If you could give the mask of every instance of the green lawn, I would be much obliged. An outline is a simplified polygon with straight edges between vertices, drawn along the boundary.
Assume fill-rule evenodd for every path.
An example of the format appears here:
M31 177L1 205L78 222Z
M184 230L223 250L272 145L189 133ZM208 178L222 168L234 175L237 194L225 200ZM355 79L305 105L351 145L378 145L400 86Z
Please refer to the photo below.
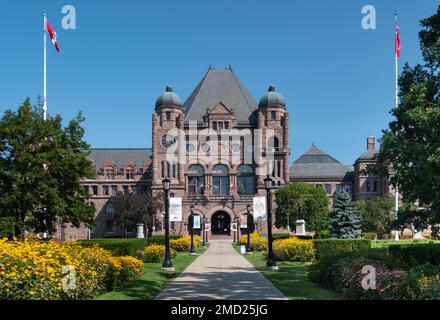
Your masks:
M254 251L252 255L245 255L245 258L252 264L288 298L296 300L330 300L343 299L342 296L335 292L325 289L309 280L307 274L307 264L298 262L276 262L280 270L272 271L265 270L266 258L261 251ZM233 245L238 252L240 249Z
M162 262L158 263L145 263L143 269L143 275L139 278L113 291L97 297L97 300L145 300L154 299L164 288L167 284L173 280L191 264L199 255L193 256L185 252L178 253L172 262L176 272L168 272L161 269ZM195 253L202 254L207 248L197 248Z

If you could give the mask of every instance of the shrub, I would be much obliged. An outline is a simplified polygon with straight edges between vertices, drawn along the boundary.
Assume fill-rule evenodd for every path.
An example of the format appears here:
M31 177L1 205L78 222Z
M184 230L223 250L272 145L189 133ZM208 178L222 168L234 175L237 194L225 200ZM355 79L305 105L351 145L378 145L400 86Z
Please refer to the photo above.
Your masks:
M140 275L142 262L131 257L113 257L110 251L97 247L83 247L75 243L69 243L57 244L51 241L47 243L32 239L8 241L4 238L0 243L0 299L29 300L36 299L40 300L79 299L90 299L130 280ZM63 284L72 284L68 289L63 288ZM66 275L66 265L72 271Z
M288 233L275 233L273 234L272 235L272 236L274 240L279 239L285 239L290 237L290 234Z
M143 262L150 263L155 263L159 262L164 258L165 252L165 245L153 244L148 246L141 251L140 250L139 256L139 260L140 258ZM176 252L174 249L170 248L170 257L172 258L176 256Z
M377 234L373 232L364 232L366 233L362 233L361 236L363 239L372 240L376 240L377 238Z
M342 253L331 255L325 255L321 259L316 261L309 269L309 276L311 280L327 288L341 293L348 298L353 299L376 299L383 300L408 298L411 294L410 288L407 284L407 273L403 266L393 261L391 257L385 253L371 250L367 252L360 252ZM376 289L366 290L362 287L362 279L366 276L362 272L362 268L367 265L374 266L376 274Z
M165 240L163 236L157 236L150 238L128 238L130 239L115 238L97 239L83 240L77 241L83 246L91 246L98 245L98 246L109 250L113 252L113 254L121 256L130 255L128 256L136 257L139 251L143 250L145 247L151 244L164 244ZM170 239L176 239L181 236L170 236Z
M266 237L261 237L260 233L254 233L250 234L250 246L252 250L262 251L267 249L268 238ZM240 244L245 245L247 244L247 235L242 235L240 238Z
M191 238L190 236L187 236L172 240L170 242L170 247L180 252L188 251L190 250L191 242ZM199 247L201 244L201 237L199 236L193 236L193 239L194 247Z
M345 252L345 253L362 251L371 249L371 241L366 239L317 239L313 240L316 251L316 258L319 259L326 255L332 255Z
M295 237L291 237L287 239L281 239L273 241L273 245L274 259L282 261L291 261L306 262L310 261L314 258L315 252L312 241L308 240L301 240Z
M440 244L434 243L426 243L422 244L398 245L391 245L388 249L390 253L402 260L405 261L414 266L421 264L429 263L435 265L440 265Z

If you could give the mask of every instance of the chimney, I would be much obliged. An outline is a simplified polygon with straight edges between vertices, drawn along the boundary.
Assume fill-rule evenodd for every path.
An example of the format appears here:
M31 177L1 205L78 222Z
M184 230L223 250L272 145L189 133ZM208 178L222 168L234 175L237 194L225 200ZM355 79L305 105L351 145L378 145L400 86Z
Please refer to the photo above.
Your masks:
M368 137L367 138L367 150L371 150L375 149L375 138L374 136L370 136Z

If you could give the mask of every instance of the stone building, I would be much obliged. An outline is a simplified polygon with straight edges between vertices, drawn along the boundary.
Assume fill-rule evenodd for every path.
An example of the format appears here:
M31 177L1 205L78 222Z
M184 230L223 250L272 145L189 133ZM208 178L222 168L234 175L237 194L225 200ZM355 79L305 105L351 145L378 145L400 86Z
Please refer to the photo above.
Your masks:
M183 221L171 223L171 233L187 233L190 207L194 207L194 213L208 219L212 227L211 236L229 236L231 225L240 215L246 215L255 195L265 196L263 180L269 172L275 189L289 182L303 181L325 189L330 199L340 188L351 192L355 200L386 194L388 190L388 182L379 177L364 175L362 171L368 164L376 162L376 152L373 136L367 138L367 150L351 165L343 164L314 145L289 166L289 117L284 99L271 85L257 102L239 80L231 68L219 69L211 67L184 103L169 85L157 99L152 117L152 149L91 149L89 157L96 169L97 177L92 180L85 179L81 182L87 189L96 208L96 226L92 231L84 227L79 230L66 225L58 231L56 237L66 240L74 240L87 237L108 237L122 235L114 223L114 207L107 200L118 192L137 193L150 190L154 193L162 192L162 180L167 176L171 181L170 195L183 198ZM129 230L129 236L134 236L134 230ZM161 219L159 212L156 218Z
M378 164L377 155L379 151L375 147L375 138L370 135L367 139L367 146L366 150L354 163L354 165L347 165L343 164L331 156L319 149L313 143L310 149L293 162L290 168L290 182L303 182L315 185L324 189L330 200L337 191L345 190L352 194L353 200L362 200L385 195L393 191L389 185L388 179L378 176L370 174L366 175L364 171L368 165Z

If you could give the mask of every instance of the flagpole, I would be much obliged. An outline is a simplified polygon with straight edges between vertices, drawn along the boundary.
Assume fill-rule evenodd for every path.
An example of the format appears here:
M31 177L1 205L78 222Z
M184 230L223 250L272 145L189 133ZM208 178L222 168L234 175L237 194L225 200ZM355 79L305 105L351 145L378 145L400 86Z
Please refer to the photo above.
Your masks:
M398 107L398 62L397 41L396 36L397 38L397 10L395 10L395 47L396 45L395 52L395 109L399 108ZM398 219L399 203L399 189L398 185L396 185L395 190L395 206L396 220ZM399 236L397 228L396 227L395 234L395 240L399 242Z
M44 83L43 102L43 108L44 115L43 117L45 122L47 118L47 112L46 93L46 28L47 22L46 24L47 19L46 17L46 13L44 13L44 56Z

